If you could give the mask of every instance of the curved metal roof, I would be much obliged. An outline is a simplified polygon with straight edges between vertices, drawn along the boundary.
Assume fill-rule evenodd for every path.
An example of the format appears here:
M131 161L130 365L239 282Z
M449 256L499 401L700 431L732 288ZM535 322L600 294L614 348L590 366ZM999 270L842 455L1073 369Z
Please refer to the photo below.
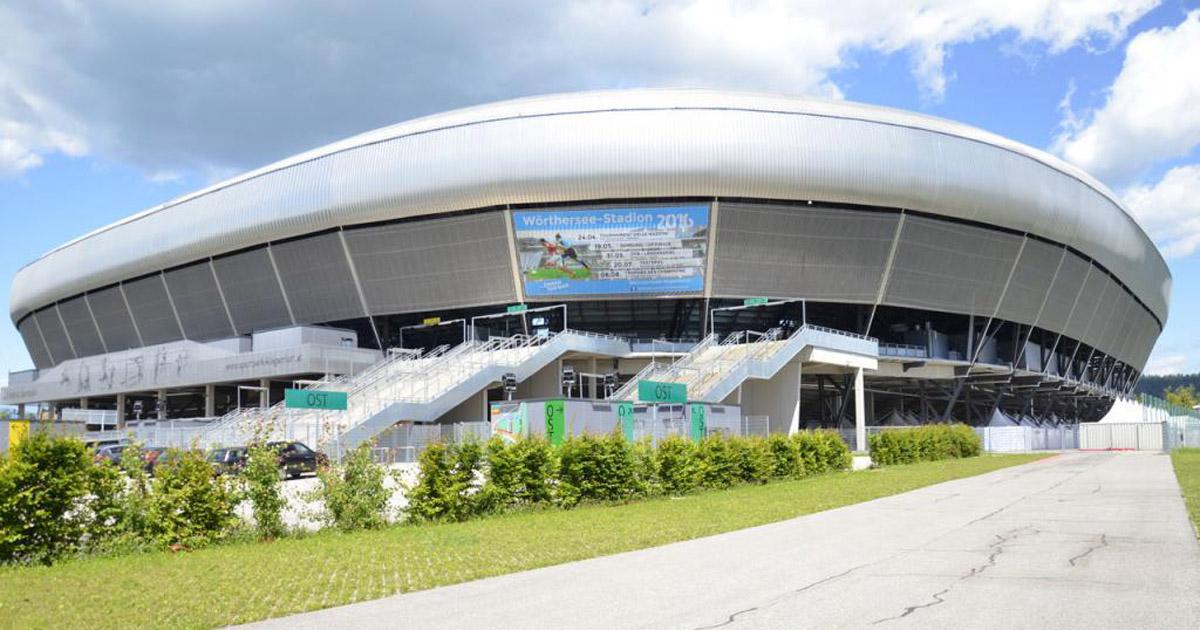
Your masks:
M9 307L14 321L41 306L111 283L248 246L338 226L498 205L648 197L703 196L814 200L905 208L1000 226L1065 243L1103 264L1165 323L1171 280L1165 261L1137 222L1108 189L1084 172L1048 154L976 128L918 114L862 104L767 94L665 89L588 92L526 98L451 111L375 130L280 161L155 207L66 243L20 269L13 282Z

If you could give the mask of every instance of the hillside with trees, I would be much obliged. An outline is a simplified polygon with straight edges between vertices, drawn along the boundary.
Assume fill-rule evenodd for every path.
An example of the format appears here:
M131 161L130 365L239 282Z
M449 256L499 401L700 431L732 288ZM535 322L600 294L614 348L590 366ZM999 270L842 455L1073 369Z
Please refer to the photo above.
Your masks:
M1159 375L1153 376L1143 374L1136 389L1137 393L1143 393L1166 399L1166 389L1175 390L1182 387L1191 387L1200 389L1200 373L1188 374Z

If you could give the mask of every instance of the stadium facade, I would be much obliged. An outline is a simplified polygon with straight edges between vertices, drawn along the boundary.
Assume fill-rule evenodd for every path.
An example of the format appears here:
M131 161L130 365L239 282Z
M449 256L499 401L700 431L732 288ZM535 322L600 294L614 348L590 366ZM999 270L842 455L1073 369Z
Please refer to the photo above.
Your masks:
M876 421L898 413L925 422L952 419L983 424L996 409L1058 421L1097 420L1116 398L1131 391L1168 316L1170 273L1155 245L1111 192L1082 171L1035 149L965 125L881 107L771 95L682 90L636 90L557 95L502 102L430 116L363 134L264 167L137 214L58 247L18 271L10 294L11 316L37 368L10 376L3 402L116 410L118 418L218 416L250 400L276 404L289 386L332 374L357 373L404 348L451 348L465 341L519 335L544 338L565 329L603 334L604 344L566 345L552 362L520 374L522 395L558 395L564 365L584 374L614 375L620 385L647 375L650 361L687 359L698 343L714 345L786 340L801 331L844 337L847 343L807 341L768 372L746 371L712 402L738 402L776 428ZM492 378L432 421L476 418L504 392ZM608 393L594 379L573 393L602 399ZM737 369L729 357L707 372Z

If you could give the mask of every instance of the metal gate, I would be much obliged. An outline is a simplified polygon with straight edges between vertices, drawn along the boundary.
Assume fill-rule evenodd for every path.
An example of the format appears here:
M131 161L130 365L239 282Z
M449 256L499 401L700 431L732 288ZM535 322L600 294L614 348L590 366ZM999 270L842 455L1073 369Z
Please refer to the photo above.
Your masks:
M1148 450L1161 451L1164 447L1164 422L1143 422L1141 423L1085 423L1079 425L1079 449L1084 450Z

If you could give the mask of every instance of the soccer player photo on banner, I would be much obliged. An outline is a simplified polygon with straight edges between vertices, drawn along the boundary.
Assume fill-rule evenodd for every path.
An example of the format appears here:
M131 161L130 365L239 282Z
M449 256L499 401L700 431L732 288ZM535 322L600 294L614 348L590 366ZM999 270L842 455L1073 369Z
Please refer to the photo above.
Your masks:
M703 292L708 230L709 210L707 203L686 205L595 209L513 211L513 219L520 266L527 297Z

